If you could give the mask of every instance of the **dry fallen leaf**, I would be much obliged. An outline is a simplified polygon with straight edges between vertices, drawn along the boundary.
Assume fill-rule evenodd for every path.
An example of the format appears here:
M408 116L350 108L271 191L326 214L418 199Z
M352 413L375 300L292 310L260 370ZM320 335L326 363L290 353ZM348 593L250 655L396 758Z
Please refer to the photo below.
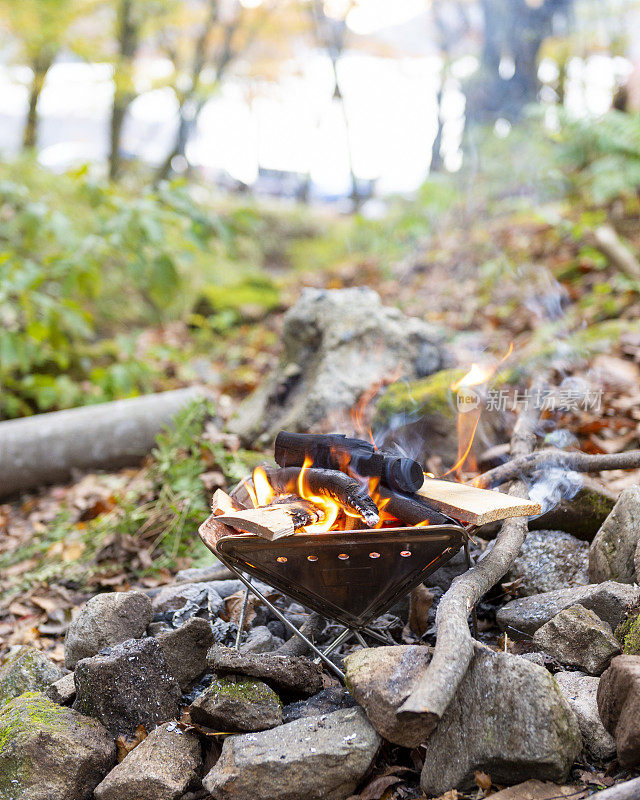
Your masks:
M492 784L492 780L488 774L481 771L476 771L474 778L477 785L481 789L486 793L490 792Z
M389 787L393 786L400 782L402 778L392 775L383 775L370 782L362 791L360 795L361 800L381 800L381 799Z
M410 603L409 624L410 628L417 636L421 637L426 631L429 625L428 620L429 611L433 603L434 599L433 594L422 584L412 590L410 597Z
M85 548L84 542L78 541L70 542L65 545L62 552L62 560L65 562L69 562L76 561L82 554Z
M245 592L241 590L226 598L224 602L225 608L225 612L222 616L226 621L239 624L244 598ZM262 601L251 593L248 600L244 625L246 631L257 615L255 609Z
M137 728L132 738L128 740L125 736L121 735L116 738L117 752L117 759L119 763L148 736L147 732L144 726L141 723Z

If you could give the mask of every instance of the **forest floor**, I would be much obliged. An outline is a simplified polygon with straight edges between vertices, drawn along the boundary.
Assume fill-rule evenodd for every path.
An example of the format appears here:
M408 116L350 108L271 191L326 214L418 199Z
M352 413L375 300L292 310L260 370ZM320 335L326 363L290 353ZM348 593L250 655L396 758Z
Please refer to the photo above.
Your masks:
M377 290L385 304L394 305L443 329L451 358L466 368L486 350L498 359L514 343L513 375L523 381L542 363L554 370L558 383L576 377L594 379L604 390L602 410L568 412L554 421L576 437L578 448L588 452L616 452L638 445L640 433L640 302L635 281L612 266L592 244L592 226L608 218L638 252L640 248L637 202L594 209L583 204L508 195L480 202L477 192L439 207L414 206L374 223L319 215L313 236L292 239L297 255L297 267L275 260L266 268L279 287L278 302L267 309L252 301L238 305L238 322L220 334L209 355L193 357L188 370L167 356L165 368L171 386L186 385L185 373L208 385L213 397L213 422L203 413L182 420L178 430L161 438L158 449L141 467L112 474L82 475L68 485L47 487L0 506L0 655L11 645L30 643L61 661L63 636L74 608L98 591L161 585L179 569L207 563L208 557L194 535L198 522L205 518L210 492L244 476L265 454L241 450L237 440L223 429L241 399L253 390L277 363L283 314L305 286L336 288L365 285ZM145 348L165 344L169 353L192 352L194 330L187 322L175 321L141 331L137 348L143 359ZM612 490L640 481L640 472L603 475Z

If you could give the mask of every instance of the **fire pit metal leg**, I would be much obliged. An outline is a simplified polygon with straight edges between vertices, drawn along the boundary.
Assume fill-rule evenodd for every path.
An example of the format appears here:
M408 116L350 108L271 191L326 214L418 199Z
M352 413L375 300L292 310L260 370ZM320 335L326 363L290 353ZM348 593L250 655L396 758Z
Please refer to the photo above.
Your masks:
M355 636L358 641L365 649L369 649L369 645L368 645L360 632L361 631L355 630L354 633Z
M249 589L245 587L244 594L243 603L241 609L240 617L238 625L238 630L236 636L235 645L235 649L239 651L242 631L243 630L246 617L249 595Z
M344 673L312 642L293 625L276 606L275 606L231 563L225 564L235 573L239 580L269 608L276 616L293 634L297 636L344 682L345 677Z

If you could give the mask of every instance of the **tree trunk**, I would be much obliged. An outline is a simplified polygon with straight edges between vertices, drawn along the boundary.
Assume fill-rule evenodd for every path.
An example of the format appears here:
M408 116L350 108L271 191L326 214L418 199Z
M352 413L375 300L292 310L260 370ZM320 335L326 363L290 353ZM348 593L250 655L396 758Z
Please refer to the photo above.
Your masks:
M41 56L32 63L33 77L29 92L29 98L28 111L23 136L23 150L33 150L37 145L38 122L37 107L47 73L53 62L53 57L45 56Z
M131 88L134 58L138 47L139 33L139 23L135 17L135 0L121 0L118 6L118 57L114 73L114 95L110 126L109 178L115 181L120 175L122 165L120 151L122 132L127 110L135 96Z
M526 105L536 100L539 84L537 75L539 50L545 38L551 34L554 14L569 14L573 0L544 0L535 7L524 0L481 0L484 22L484 38L480 70L469 82L467 89L467 119L472 122L491 123L501 116L515 122L519 120ZM501 63L506 56L513 60L514 72L511 77L501 77L500 72Z
M192 132L196 124L199 111L190 120L185 113L186 103L184 102L180 104L179 113L179 123L174 144L164 161L156 173L156 182L167 179L173 170L172 163L174 159L180 156L185 156L186 148Z

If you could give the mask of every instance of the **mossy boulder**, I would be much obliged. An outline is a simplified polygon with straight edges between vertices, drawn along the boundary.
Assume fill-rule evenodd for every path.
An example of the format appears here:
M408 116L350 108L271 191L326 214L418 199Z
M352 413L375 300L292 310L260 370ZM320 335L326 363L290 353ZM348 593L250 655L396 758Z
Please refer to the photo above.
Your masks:
M193 721L223 731L239 732L266 730L282 724L282 704L276 692L262 681L252 678L231 675L224 677L215 677L207 689L195 699L189 710Z
M115 763L115 744L113 738L101 724L70 709L56 705L40 692L27 692L7 702L0 712L0 797L4 800L89 800L94 789Z
M13 698L18 696L27 691L37 691L44 690L53 683L63 677L63 672L48 656L32 647L23 646L7 657L0 668L0 707Z
M623 583L633 584L636 580L634 556L640 540L640 486L630 486L622 492L616 504L595 537L590 548L589 569L590 580L595 583L611 580Z
M378 440L384 445L399 444L410 456L425 464L428 457L439 456L445 466L451 467L458 459L458 396L450 387L466 373L461 369L444 369L420 380L395 382L386 390L378 402L372 426ZM481 405L482 415L474 437L474 451L479 451L495 444L503 438L499 435L502 424L503 411L493 411L485 408L483 400L478 395L477 400ZM475 408L476 395L468 395L472 405L465 404L462 408L469 411Z

